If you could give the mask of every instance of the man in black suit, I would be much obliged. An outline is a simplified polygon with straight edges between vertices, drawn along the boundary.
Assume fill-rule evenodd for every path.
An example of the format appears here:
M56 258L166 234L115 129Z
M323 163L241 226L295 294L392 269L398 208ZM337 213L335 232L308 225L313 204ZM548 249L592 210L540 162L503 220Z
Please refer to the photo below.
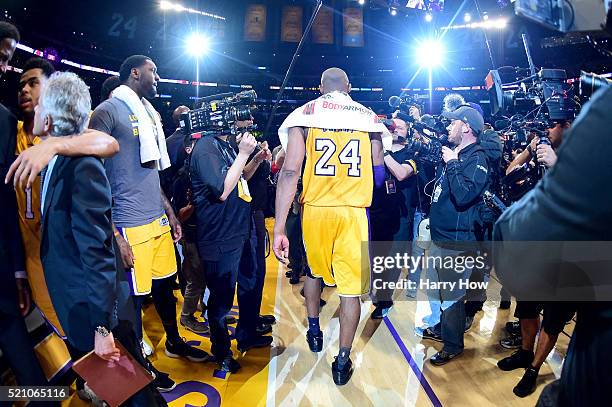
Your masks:
M0 319L0 349L11 367L19 385L46 385L47 381L35 355L23 318L29 310L29 297L27 289L23 251L18 223L17 207L14 188L0 181L0 260ZM0 103L0 179L4 177L14 157L17 123L17 119ZM19 33L13 25L0 21L0 76L6 71L19 39Z
M106 360L119 360L119 351L115 344L115 336L137 360L144 364L133 326L133 316L128 313L133 310L127 284L118 270L114 247L111 214L112 201L110 187L102 162L93 156L71 157L57 156L52 159L42 177L41 203L42 209L42 222L41 259L50 295L61 324L72 347L83 354L93 349L96 354ZM51 136L58 137L82 133L86 128L91 107L91 101L88 88L78 76L72 73L56 73L50 77L42 89L35 115L34 134L43 137ZM150 406L159 404L155 399L156 391L148 386L131 399L129 405Z

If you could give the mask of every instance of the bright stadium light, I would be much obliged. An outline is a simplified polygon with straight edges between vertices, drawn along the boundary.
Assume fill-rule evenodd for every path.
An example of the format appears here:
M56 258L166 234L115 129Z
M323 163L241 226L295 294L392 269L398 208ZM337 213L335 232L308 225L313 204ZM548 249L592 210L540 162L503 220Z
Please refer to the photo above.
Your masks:
M195 57L199 57L205 54L209 49L210 44L208 38L204 37L201 33L193 33L187 38L186 43L186 49L191 55Z
M425 21L427 22L431 22L433 19L433 17L431 13L426 13L425 17Z
M361 5L364 5L365 4L365 0L360 0L357 2Z
M225 21L226 19L225 17L204 11L190 8L177 3L173 3L166 0L162 0L159 4L161 10L165 11L186 12L192 14L198 14L207 17L211 18Z
M464 22L470 22L472 18L470 13L465 13L464 16Z
M416 58L419 63L422 67L432 68L438 66L442 64L444 58L445 50L441 42L431 39L432 40L427 40L418 44L416 51Z

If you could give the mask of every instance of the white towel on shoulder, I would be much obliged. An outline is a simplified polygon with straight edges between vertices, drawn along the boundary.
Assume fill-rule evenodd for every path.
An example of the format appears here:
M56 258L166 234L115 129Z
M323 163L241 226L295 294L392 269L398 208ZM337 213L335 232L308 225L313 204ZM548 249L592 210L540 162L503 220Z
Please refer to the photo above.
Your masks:
M145 98L140 99L132 89L125 85L121 85L112 92L112 97L116 97L125 103L138 120L138 127L140 147L140 155L141 163L156 161L158 170L163 170L171 166L170 161L167 151L165 138L159 114Z
M386 131L386 127L379 121L377 116L373 111L354 101L348 94L339 91L335 91L324 95L313 101L309 102L293 111L284 121L281 125L278 131L279 138L284 150L287 151L288 135L288 130L292 127L310 127L334 130L346 129L367 132L382 132Z

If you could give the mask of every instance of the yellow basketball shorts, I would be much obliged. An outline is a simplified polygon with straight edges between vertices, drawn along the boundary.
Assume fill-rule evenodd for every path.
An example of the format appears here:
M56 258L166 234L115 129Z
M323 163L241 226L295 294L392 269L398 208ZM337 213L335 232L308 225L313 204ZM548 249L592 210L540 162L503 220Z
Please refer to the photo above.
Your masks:
M369 229L366 208L352 207L321 207L304 205L302 217L303 238L308 262L313 277L322 279L327 286L337 285L337 293L341 296L359 296L368 292L370 284L370 270L368 246Z
M145 295L151 293L152 283L152 279L161 279L169 277L176 273L177 269L173 240L171 234L171 229L166 215L164 215L150 223L141 226L125 228L117 228L122 235L131 246L134 256L134 266L129 272L129 280L133 295Z

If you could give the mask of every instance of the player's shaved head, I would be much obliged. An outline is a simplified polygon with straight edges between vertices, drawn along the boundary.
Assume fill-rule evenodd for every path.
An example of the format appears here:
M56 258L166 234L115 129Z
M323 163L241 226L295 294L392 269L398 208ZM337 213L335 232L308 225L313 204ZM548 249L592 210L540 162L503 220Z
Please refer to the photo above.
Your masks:
M324 94L335 91L350 92L350 85L348 77L346 73L342 69L333 67L335 68L330 68L324 71L322 75L321 80L320 90L322 94Z

